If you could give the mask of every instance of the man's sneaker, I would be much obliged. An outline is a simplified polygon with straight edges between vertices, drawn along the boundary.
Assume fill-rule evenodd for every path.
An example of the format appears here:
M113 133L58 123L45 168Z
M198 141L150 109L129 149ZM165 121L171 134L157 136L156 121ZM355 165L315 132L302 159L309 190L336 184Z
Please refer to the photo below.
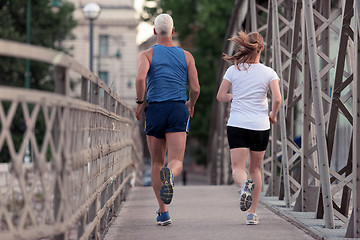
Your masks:
M156 221L157 219L157 224L160 225L164 226L168 225L172 223L169 213L169 212L160 213L160 211L159 209L156 213L159 215L157 217Z
M249 225L257 225L259 223L259 219L255 213L248 213L247 215L247 219L246 224Z
M167 167L165 167L160 170L160 179L162 183L162 185L160 191L160 197L162 201L166 204L170 204L171 201L173 196L173 189L174 181L172 171Z
M240 196L240 208L242 211L246 211L247 210L251 207L252 201L251 192L255 187L254 181L251 179L249 179L244 182L243 183L241 189L239 190Z

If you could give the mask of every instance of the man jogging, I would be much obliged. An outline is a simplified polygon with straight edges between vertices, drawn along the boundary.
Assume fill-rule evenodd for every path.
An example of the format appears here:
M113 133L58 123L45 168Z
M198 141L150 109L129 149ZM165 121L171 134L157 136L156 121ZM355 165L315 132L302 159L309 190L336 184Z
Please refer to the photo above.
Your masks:
M170 216L166 205L171 202L173 195L174 177L180 175L183 167L183 159L184 155L189 122L189 118L193 117L195 104L200 93L200 88L194 58L190 53L174 45L172 38L174 32L173 21L170 15L166 14L161 14L155 18L154 26L154 33L157 37L157 44L139 54L139 63L136 81L137 106L136 111L136 118L140 120L146 90L146 99L149 105L145 109L145 130L147 137L147 141L151 159L151 178L153 189L159 205L157 223L161 225L166 225L171 224ZM187 98L187 82L190 85L189 100ZM166 168L165 163L166 150L168 155L168 163Z

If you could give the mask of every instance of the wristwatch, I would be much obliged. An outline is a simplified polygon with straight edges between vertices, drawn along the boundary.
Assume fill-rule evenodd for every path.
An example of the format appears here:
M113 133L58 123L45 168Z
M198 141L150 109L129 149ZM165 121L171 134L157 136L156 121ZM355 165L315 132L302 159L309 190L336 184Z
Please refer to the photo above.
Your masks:
M136 103L139 104L143 104L144 102L144 100L140 101L137 99L136 98Z

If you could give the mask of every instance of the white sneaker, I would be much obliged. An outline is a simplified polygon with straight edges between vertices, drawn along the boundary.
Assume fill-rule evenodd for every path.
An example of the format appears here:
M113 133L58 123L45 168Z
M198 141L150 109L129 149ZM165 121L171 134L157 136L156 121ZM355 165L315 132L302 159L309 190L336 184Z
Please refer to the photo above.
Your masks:
M255 214L257 213L248 213L247 215L247 219L246 224L249 225L257 225L259 223L259 219L257 215Z

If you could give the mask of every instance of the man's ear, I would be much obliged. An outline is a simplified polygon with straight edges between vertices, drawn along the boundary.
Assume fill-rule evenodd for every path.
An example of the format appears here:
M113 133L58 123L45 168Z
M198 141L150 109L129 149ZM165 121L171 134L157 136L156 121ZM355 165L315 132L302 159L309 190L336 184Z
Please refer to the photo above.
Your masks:
M173 27L172 29L172 33L173 35L175 31L175 27Z
M157 35L155 27L153 30L155 35Z

